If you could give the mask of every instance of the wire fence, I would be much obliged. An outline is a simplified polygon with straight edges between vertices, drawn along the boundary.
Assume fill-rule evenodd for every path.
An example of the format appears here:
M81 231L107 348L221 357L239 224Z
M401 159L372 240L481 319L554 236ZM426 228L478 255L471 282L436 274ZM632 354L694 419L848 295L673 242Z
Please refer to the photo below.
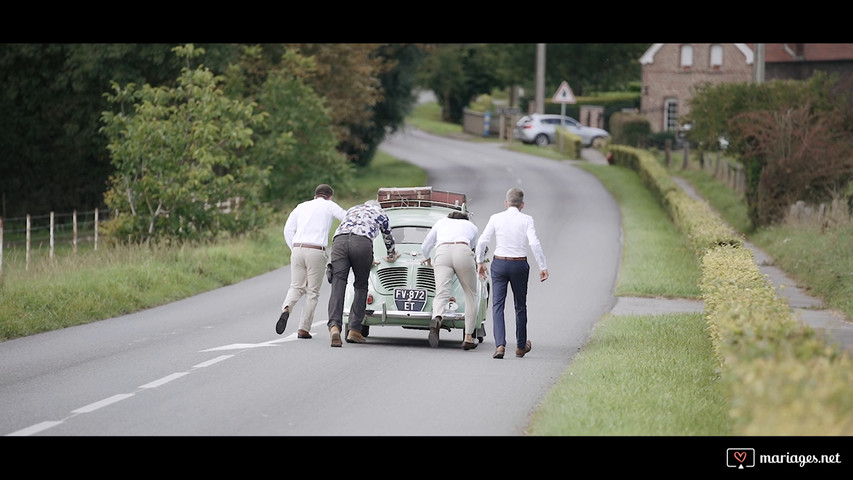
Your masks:
M33 246L41 248L47 245L49 258L54 258L57 245L70 246L72 253L76 255L78 246L82 243L92 243L94 251L98 249L100 221L108 217L110 210L97 209L89 211L58 214L54 212L44 215L28 215L24 217L0 218L0 273L3 268L3 257L4 249L12 249L25 248L26 254L26 267L29 268Z

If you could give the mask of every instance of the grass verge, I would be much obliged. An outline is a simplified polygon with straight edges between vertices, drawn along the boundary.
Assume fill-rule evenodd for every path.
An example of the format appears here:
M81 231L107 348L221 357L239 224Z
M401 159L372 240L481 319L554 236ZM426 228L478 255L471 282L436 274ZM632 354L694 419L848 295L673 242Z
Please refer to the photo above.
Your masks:
M726 435L729 431L725 395L717 376L702 314L668 314L655 316L607 316L597 323L589 341L575 357L568 369L533 415L527 434L541 436L707 436Z

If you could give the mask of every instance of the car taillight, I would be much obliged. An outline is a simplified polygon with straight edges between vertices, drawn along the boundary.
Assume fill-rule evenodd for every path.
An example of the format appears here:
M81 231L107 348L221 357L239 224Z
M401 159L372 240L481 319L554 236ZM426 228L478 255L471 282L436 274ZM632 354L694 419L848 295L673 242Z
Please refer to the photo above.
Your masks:
M367 299L367 304L369 305L373 303L374 299L373 295L372 294L368 294Z

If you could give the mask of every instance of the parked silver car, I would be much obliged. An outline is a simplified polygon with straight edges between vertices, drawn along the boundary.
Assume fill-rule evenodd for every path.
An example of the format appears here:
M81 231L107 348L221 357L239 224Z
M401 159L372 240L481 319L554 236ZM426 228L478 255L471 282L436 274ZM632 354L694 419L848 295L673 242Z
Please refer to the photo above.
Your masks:
M569 132L579 136L584 147L591 147L598 141L611 137L608 131L599 128L584 126L572 117L553 114L532 114L523 117L519 120L514 128L514 138L528 144L536 144L540 146L546 146L555 142L556 136L555 132L557 127L564 126Z

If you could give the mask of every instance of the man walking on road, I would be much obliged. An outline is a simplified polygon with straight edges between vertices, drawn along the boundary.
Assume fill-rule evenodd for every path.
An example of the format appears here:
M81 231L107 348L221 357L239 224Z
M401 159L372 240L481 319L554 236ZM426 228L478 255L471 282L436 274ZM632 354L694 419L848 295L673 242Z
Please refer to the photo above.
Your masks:
M303 309L297 336L301 339L312 339L310 331L327 262L326 251L330 229L334 218L343 221L346 211L332 200L334 193L332 187L326 184L316 186L314 199L298 204L287 218L283 231L285 242L291 250L291 284L281 308L282 312L276 324L276 333L280 335L284 332L291 311L300 298L307 294L307 299Z
M505 202L506 210L491 216L479 239L476 249L476 257L479 275L485 279L487 272L484 262L485 250L494 236L496 244L491 269L494 332L496 348L493 358L502 359L505 353L506 337L504 310L508 286L512 289L516 316L516 338L517 342L516 357L522 357L532 349L532 343L527 338L527 307L526 300L528 287L529 265L526 255L529 246L540 269L540 281L543 282L549 278L545 257L535 229L533 217L520 212L524 206L524 194L521 189L512 188L507 191Z

